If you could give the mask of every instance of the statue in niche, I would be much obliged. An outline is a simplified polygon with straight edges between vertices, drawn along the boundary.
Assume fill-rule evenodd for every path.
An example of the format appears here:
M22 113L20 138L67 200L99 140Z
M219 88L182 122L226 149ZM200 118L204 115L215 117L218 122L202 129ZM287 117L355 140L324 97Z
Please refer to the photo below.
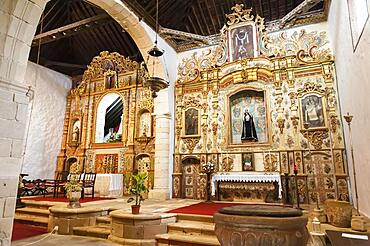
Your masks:
M257 138L256 130L254 122L253 117L249 112L247 108L246 110L245 108L243 118L242 131L241 140L256 141L258 141L258 136Z
M72 142L78 142L79 138L79 129L78 125L76 125L73 130L72 135Z

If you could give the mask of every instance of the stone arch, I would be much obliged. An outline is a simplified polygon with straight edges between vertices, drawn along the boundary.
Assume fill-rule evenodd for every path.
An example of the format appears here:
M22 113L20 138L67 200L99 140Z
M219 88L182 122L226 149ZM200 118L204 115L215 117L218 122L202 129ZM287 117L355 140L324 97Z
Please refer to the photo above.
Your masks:
M2 28L0 28L0 79L6 82L14 84L22 84L24 79L27 65L28 57L32 40L35 34L38 23L46 4L49 0L27 1L15 0L6 0L0 7L0 15L2 15ZM133 39L143 56L146 57L147 51L153 46L153 42L149 34L144 27L139 21L138 17L125 6L121 1L115 0L88 0L89 2L98 6L103 9L128 32ZM161 61L155 68L158 73L163 74L165 70ZM152 65L148 64L149 68Z

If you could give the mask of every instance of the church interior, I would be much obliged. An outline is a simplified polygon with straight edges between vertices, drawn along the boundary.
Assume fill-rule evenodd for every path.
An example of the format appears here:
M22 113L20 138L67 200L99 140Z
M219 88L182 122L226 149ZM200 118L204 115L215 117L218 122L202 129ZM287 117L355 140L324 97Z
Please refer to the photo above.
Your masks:
M370 137L369 123L370 57L370 2L366 0L122 0L1 0L0 8L0 246L17 245L154 245L213 246L272 245L324 245L370 245L370 153L367 147Z

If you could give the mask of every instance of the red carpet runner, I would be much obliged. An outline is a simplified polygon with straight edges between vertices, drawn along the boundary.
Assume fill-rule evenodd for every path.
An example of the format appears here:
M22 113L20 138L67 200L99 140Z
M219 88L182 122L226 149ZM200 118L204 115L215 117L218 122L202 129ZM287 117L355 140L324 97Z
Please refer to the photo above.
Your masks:
M214 202L210 203L203 202L196 204L168 211L168 213L172 213L191 214L204 215L213 216L213 214L217 212L220 208L234 206L240 205L244 205L246 204L236 203L220 203Z
M47 228L39 227L25 224L21 224L16 222L14 222L13 227L12 241L14 241L18 240L35 236L47 233Z
M39 196L41 197L22 197L22 200L26 200L41 201L61 202L68 202L68 199L65 197L60 197L56 198L50 197L45 197ZM80 199L80 203L90 202L94 201L105 200L109 200L114 199L116 198L102 197L96 197L93 199L90 197L84 197L86 198Z

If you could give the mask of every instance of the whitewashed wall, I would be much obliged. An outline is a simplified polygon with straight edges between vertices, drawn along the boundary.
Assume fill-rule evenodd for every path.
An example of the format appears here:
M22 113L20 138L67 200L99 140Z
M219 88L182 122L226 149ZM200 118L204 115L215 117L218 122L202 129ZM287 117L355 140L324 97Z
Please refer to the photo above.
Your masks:
M336 68L339 91L340 103L342 114L349 112L355 116L352 122L354 151L359 195L359 205L361 212L370 217L370 154L369 148L370 138L370 99L369 95L370 89L370 26L369 19L355 52L353 52L349 19L347 1L334 0L331 4L328 21L329 25L329 30L335 57ZM345 124L345 137L347 148L347 153L350 154L348 128ZM349 154L348 162L350 171L352 174L352 160ZM352 184L352 194L354 194L353 183ZM369 12L370 4L368 0L368 7Z
M27 68L25 80L27 84L31 85L34 90L34 99L29 103L30 111L29 109L30 116L29 121L26 126L26 141L25 154L22 163L22 173L26 173L30 175L27 179L44 178L53 178L58 154L60 150L66 106L66 97L72 83L69 77L33 63L29 62Z

